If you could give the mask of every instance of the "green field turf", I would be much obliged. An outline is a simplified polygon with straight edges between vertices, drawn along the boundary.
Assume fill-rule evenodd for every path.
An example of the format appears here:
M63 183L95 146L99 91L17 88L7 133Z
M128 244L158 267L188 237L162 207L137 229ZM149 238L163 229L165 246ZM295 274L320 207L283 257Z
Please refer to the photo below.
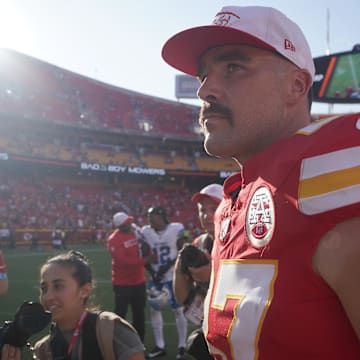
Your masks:
M327 90L326 93L326 97L334 97L335 92L338 91L341 93L341 97L345 97L345 89L349 86L353 87L354 91L358 90L360 79L360 54L349 54L351 55L344 56L340 58L336 66Z
M30 251L25 248L19 248L13 250L3 249L4 255L7 265L9 280L9 291L8 295L0 298L0 319L2 327L5 320L12 320L18 306L24 301L38 301L39 291L38 292L39 271L40 267L47 258L55 254L55 252L38 252ZM100 305L101 309L113 311L113 293L111 283L111 262L110 257L106 249L100 245L90 245L86 247L77 247L76 249L82 251L91 261L94 272L94 278L96 283L94 303ZM175 359L177 351L177 336L175 320L170 308L164 311L164 331L167 348L167 355L159 359ZM147 317L145 346L150 351L154 346L149 320L149 315ZM31 359L29 353L26 348L23 353L23 359ZM30 338L31 342L34 342L40 335ZM127 319L131 321L130 313Z

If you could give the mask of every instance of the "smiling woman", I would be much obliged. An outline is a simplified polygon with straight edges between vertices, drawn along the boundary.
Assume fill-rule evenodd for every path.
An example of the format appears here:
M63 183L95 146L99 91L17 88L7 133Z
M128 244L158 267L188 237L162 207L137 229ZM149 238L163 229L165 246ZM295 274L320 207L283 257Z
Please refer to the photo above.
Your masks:
M67 253L58 254L47 260L40 270L40 300L45 309L51 311L53 324L50 330L50 334L45 336L35 344L35 354L39 360L64 359L70 358L80 360L88 358L110 360L116 359L123 360L144 360L144 347L136 331L128 322L111 312L90 311L87 304L93 288L92 270L88 259L80 252L72 250Z

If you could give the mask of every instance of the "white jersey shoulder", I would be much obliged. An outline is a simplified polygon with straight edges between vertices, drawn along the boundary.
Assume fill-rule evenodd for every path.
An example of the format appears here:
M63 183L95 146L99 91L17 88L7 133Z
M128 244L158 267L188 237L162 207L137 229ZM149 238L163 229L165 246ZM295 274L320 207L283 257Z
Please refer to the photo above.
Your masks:
M157 258L156 262L152 264L153 269L157 272L160 266L165 264L176 259L178 252L177 242L179 238L183 235L184 229L183 224L179 223L169 223L164 230L160 231L155 231L151 226L147 225L142 228L145 241L149 244ZM172 280L172 273L173 272L169 271L164 279L165 280Z
M132 228L135 234L137 240L142 241L144 240L143 232L141 227L133 223L132 226Z

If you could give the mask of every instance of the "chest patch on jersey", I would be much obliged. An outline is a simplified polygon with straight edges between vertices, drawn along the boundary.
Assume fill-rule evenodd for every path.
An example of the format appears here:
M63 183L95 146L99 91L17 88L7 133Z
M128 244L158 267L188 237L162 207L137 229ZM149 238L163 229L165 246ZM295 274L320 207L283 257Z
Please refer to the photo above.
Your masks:
M226 218L221 222L220 232L219 237L221 241L224 241L228 233L229 227L231 221L230 217Z
M256 247L264 247L271 239L274 229L275 216L274 213L274 204L272 196L269 190L265 187L261 187L256 190L251 199L246 214L246 229L247 235L252 245Z

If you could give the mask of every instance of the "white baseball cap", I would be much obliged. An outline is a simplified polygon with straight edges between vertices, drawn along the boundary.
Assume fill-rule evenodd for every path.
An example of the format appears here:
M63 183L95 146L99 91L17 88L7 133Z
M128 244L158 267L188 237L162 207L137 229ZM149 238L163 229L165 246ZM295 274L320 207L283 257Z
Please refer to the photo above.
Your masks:
M207 49L218 46L236 44L247 45L275 51L300 68L308 71L314 80L315 68L309 45L302 31L299 26L279 11L271 7L253 6L244 7L236 6L225 6L217 13L211 25L201 26L188 29L176 34L165 43L162 50L162 56L167 63L179 70L193 76L197 75L199 58Z
M113 217L113 223L115 227L118 227L123 225L127 223L130 223L135 219L131 216L130 216L123 212L117 212Z
M223 197L223 195L222 186L218 184L210 184L201 189L200 192L194 194L191 199L192 202L199 202L202 198L207 197L209 197L218 203L220 203Z

